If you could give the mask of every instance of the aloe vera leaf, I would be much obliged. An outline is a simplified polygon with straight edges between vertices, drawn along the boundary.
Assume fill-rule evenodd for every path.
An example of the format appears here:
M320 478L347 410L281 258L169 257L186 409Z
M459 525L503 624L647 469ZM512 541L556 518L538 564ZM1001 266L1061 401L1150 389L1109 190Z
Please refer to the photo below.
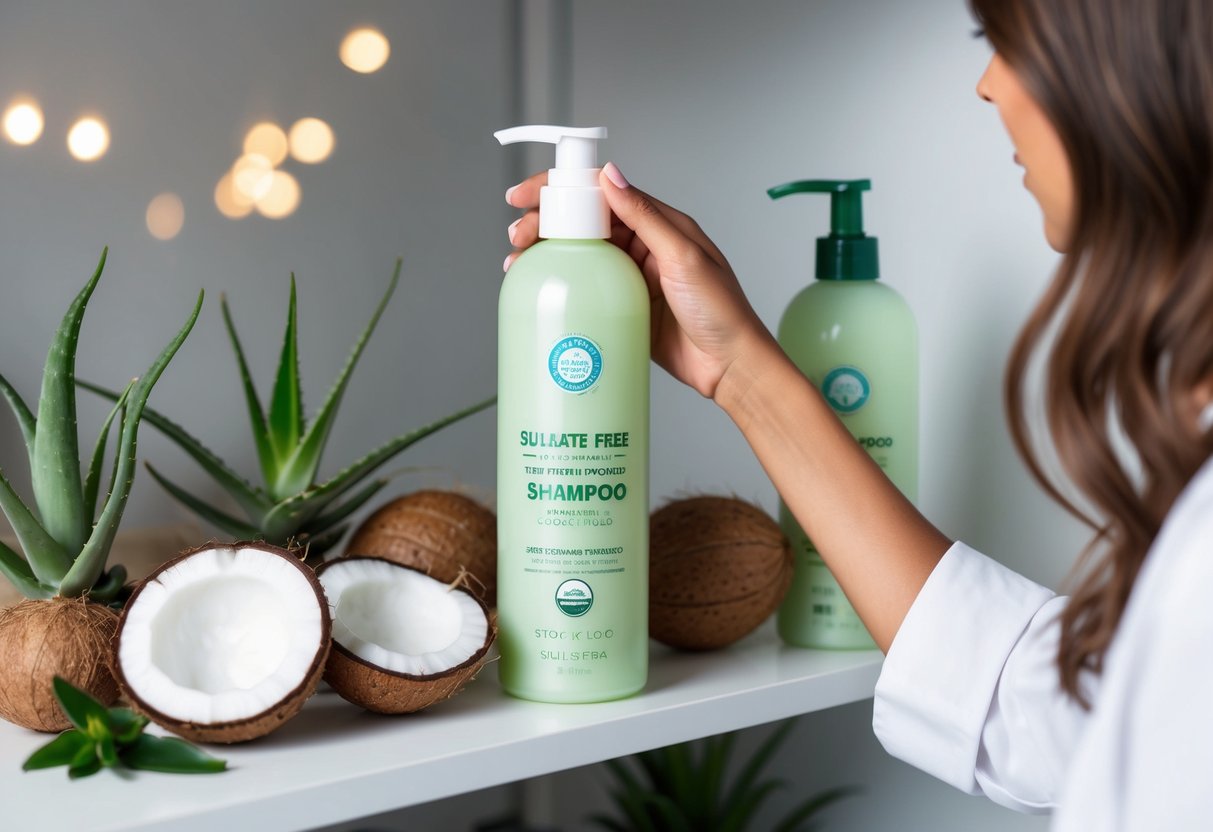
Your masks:
M723 793L724 781L724 776L736 737L736 733L730 733L710 739L707 745L703 766L703 787L710 806L710 812L715 815L720 798Z
M78 730L69 729L34 752L24 763L22 767L23 771L29 771L68 765L80 754L82 749L93 745L93 741Z
M106 708L88 694L80 690L61 677L55 676L52 683L55 696L60 706L72 725L94 740L109 733L109 716Z
M53 339L44 368L31 475L35 500L47 532L68 552L78 552L88 535L92 517L85 510L79 458L74 381L76 352L82 320L88 302L102 273L108 252L106 248L92 277L70 305Z
M36 419L22 398L6 379L0 374L0 392L8 402L21 429L30 459L31 467L33 466L35 435L36 437Z
M6 516L33 572L40 582L49 585L57 585L71 568L72 560L60 543L51 536L16 493L0 471L0 508Z
M170 419L151 407L144 407L142 414L143 418L200 464L211 477L232 496L254 522L259 522L262 516L272 508L272 503L265 493L256 488L231 469L215 454L204 446L199 441ZM119 393L78 379L77 386L116 402Z
M696 832L678 801L668 796L657 793L646 793L641 796L642 803L650 807L659 822L659 829L663 832Z
M326 482L280 502L265 517L262 526L268 539L275 539L300 528L307 520L395 456L416 442L445 427L491 406L497 401L494 396L387 442L343 470Z
M779 789L787 786L787 782L779 779L762 782L740 795L738 800L731 808L729 814L725 816L717 828L722 832L744 832L752 827L752 819L754 814L772 793Z
M326 511L309 520L301 529L303 533L315 536L321 535L327 530L342 522L365 504L389 482L385 478L374 481L341 504Z
M264 411L252 379L241 343L236 330L225 295L220 295L220 304L226 328L235 353L241 377L255 445L264 482L268 488L277 478L279 466L269 432Z
M184 774L191 773L216 773L226 770L226 762L210 755L181 739L169 737L156 737L144 734L137 737L133 743L121 752L122 762L135 769Z
M66 597L80 596L89 590L100 577L119 525L134 480L138 427L152 389L192 329L202 307L204 293L200 292L195 305L187 321L136 384L129 397L120 437L120 457L115 476L115 486L107 498L97 522L91 534L60 587L60 594Z
M313 483L338 410L350 377L396 288L402 268L402 259L397 259L390 283L368 323L355 343L342 369L302 440L285 461L274 487L275 494L280 497L301 493Z
M4 575L24 597L32 599L45 599L53 597L55 593L55 589L40 583L30 568L29 564L8 546L0 542L0 574Z
M257 528L226 513L195 497L163 476L151 464L145 464L150 475L173 497L203 519L239 540L246 540L261 536L260 532Z
M737 804L745 802L746 795L750 792L762 770L769 762L795 725L795 720L790 719L783 722L763 743L750 759L737 778L724 801L722 810L730 815L735 811Z
M855 786L844 786L827 790L810 798L793 809L775 828L772 832L797 832L802 824L811 817L834 803L851 796L862 793L862 789Z
M123 407L131 389L137 380L132 379L120 396L104 421L97 440L84 484L84 503L90 519L95 516L98 493L100 486L101 471L111 426L115 417Z
M100 603L109 603L117 596L124 586L127 578L127 569L121 565L115 565L99 579L89 592L89 598L93 601Z
M270 440L280 467L297 448L303 431L302 401L300 387L297 342L297 310L295 277L292 273L287 323L268 415ZM278 497L274 482L267 483Z
M294 546L302 546L304 550L304 558L306 563L313 565L317 564L330 549L339 542L349 528L349 524L344 524L335 528L315 534L302 534L297 538L289 542Z

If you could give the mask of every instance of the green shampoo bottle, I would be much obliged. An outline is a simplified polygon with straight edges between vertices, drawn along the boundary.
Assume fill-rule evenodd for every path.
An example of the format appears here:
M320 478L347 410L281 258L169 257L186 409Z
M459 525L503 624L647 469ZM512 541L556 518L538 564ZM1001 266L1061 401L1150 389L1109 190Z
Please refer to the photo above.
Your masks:
M855 438L908 498L917 499L918 461L918 341L916 324L908 305L897 292L879 280L877 239L864 235L861 194L871 188L870 181L805 180L778 186L767 191L773 199L799 193L829 193L831 200L831 234L816 241L816 281L795 296L779 325L778 338L785 352L818 389ZM781 523L795 553L795 579L778 613L778 629L783 641L795 646L836 649L869 649L876 646L816 549L782 502Z
M502 144L534 140L556 144L556 163L540 193L539 242L520 255L505 275L499 302L497 486L500 682L509 694L526 699L560 703L598 702L630 696L645 687L648 665L648 513L650 302L644 278L629 255L610 243L610 213L598 182L597 141L606 138L606 129L524 125L494 134Z

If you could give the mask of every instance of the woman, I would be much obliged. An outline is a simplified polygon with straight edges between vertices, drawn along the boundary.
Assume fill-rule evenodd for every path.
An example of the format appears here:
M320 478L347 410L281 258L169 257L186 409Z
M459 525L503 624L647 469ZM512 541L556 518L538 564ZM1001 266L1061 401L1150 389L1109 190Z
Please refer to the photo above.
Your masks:
M1062 598L941 534L895 490L758 321L723 255L690 218L631 186L614 164L605 167L600 181L618 221L614 240L640 264L653 296L653 354L669 372L721 406L741 429L781 494L816 545L887 658L876 690L874 729L888 751L959 787L1024 811L1056 810L1055 829L1213 829L1213 665L1204 654L1213 632L1213 449L1213 3L1204 0L972 0L973 10L995 51L977 93L996 106L1026 171L1025 186L1041 204L1048 243L1065 254L1058 273L1021 333L1008 365L1006 395L1012 435L1034 474L1050 494L1095 529L1085 568L1070 598ZM1024 420L1031 358L1047 354L1043 393L1052 447L1091 512L1068 500L1044 473ZM527 212L509 231L519 250L536 242L539 175L509 190L506 200Z

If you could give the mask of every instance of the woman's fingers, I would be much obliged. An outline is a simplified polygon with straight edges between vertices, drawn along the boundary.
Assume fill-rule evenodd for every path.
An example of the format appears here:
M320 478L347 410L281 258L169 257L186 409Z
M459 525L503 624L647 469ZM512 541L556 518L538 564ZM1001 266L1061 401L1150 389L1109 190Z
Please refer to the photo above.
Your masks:
M505 196L507 203L514 207L524 209L537 209L539 204L539 190L547 184L548 174L546 170L529 177L522 182L508 189Z
M538 241L539 212L536 208L527 211L524 215L513 222L507 229L507 234L510 242L515 248L526 249Z
M617 166L609 162L600 175L600 183L612 211L626 225L634 231L650 252L661 260L689 266L696 259L703 256L703 250L684 233L648 195L629 184Z

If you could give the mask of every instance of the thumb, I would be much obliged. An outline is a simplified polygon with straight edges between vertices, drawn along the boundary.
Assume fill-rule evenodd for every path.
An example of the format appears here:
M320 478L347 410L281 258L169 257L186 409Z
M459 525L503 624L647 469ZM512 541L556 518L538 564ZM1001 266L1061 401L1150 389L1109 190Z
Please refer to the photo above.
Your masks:
M599 181L611 210L622 223L632 230L658 260L686 261L693 253L700 253L699 247L666 216L659 204L646 193L631 185L614 163L610 161L601 171Z

